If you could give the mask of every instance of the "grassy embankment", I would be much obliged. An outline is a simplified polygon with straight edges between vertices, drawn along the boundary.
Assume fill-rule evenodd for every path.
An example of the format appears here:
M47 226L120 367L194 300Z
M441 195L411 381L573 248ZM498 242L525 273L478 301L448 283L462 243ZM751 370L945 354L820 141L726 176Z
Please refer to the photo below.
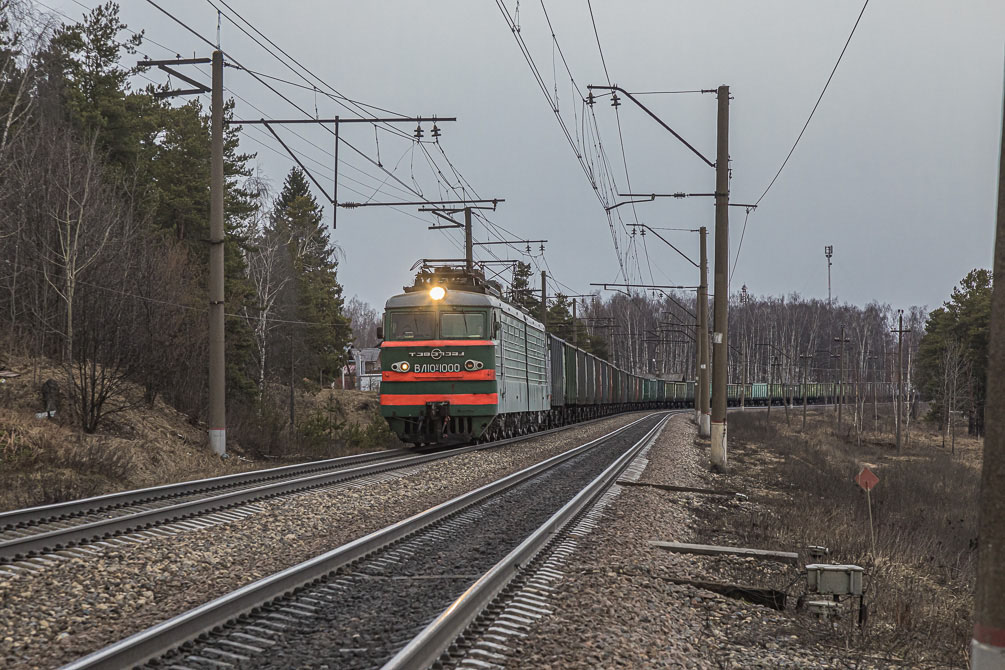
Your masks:
M783 408L773 408L769 425L764 411L730 414L731 468L738 478L749 480L753 510L722 521L749 546L800 549L813 544L830 547L832 562L857 564L865 567L869 617L865 628L857 629L850 620L841 628L846 642L882 655L928 663L965 666L971 633L977 534L976 527L982 441L958 434L955 455L942 446L942 437L930 423L912 422L910 440L897 455L891 411L881 409L879 421L873 419L873 407L866 405L865 431L860 443L850 428L850 408L846 408L843 429L839 435L833 410L811 410L806 431L802 433L800 409L793 410L787 426ZM872 552L866 495L852 479L866 464L881 480L871 494L876 550Z
M205 426L158 400L152 405L142 404L110 416L93 435L82 431L64 402L55 419L39 419L34 415L42 409L39 388L45 379L61 380L61 370L43 365L34 369L24 361L7 361L8 368L23 374L0 382L0 510L47 504L117 491L214 476L292 462L331 457L400 446L380 416L376 393L316 389L296 393L296 431L291 435L287 409L264 409L261 413L231 411L228 429L228 459L222 460L207 451ZM288 389L269 389L281 398L288 398Z

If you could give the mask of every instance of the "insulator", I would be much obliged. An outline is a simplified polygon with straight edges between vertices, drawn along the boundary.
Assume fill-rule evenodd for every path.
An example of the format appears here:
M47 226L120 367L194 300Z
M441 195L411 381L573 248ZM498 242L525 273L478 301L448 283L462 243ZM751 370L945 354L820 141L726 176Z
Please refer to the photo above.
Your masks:
M594 105L596 101L595 97L591 91L588 95L586 99L586 104L590 106Z
M611 96L612 103L612 107L617 107L621 106L620 99L616 94L617 93L612 93L612 98Z
M440 137L441 133L441 132L437 125L434 122L434 124L431 131L431 137L436 138Z
M414 132L414 136L417 140L422 138L424 133L421 127L421 125L417 125L417 126Z

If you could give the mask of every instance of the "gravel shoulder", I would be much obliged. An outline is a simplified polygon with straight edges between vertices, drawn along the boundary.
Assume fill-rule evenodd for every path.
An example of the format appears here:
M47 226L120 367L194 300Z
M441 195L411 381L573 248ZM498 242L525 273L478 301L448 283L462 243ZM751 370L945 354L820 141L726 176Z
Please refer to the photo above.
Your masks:
M674 554L647 546L649 540L735 545L717 534L716 521L754 503L741 498L722 498L633 486L625 488L605 513L605 522L583 540L563 570L566 574L550 606L555 614L542 618L507 656L506 670L589 668L868 668L906 667L894 661L861 654L845 646L853 622L850 608L837 623L820 622L804 611L794 612L796 596L803 592L799 568L745 559L703 557ZM708 443L696 439L696 431L687 414L673 416L651 451L641 482L737 490L742 481L734 476L712 474L708 468ZM698 587L673 583L675 579L731 583L789 591L788 608L782 612L719 595ZM795 551L792 547L759 547Z
M517 470L595 438L646 414L636 413L611 418L495 450L471 453L422 466L415 474L358 488L318 492L262 503L266 511L232 523L127 547L106 550L99 558L66 560L37 574L0 581L0 665L9 669L44 668L60 665L255 580L298 563Z

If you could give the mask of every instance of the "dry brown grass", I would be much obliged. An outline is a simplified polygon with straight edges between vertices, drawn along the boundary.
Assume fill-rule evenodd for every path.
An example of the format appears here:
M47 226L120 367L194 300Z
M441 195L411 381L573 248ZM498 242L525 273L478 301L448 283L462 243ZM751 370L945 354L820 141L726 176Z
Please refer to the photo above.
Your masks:
M228 447L231 458L222 460L207 451L205 426L158 400L151 406L140 406L110 416L93 435L83 433L72 417L61 411L54 420L35 418L35 413L43 410L38 389L46 379L60 380L60 370L45 362L7 357L5 367L23 373L0 383L0 510L39 505L124 490L221 475L302 460L370 450L396 444L379 415L377 394L347 391L297 395L298 417L329 417L342 428L335 441L302 441L296 448L273 454L274 444L286 444L289 438L284 416L273 417L245 416L231 408ZM323 394L334 393L330 401ZM258 458L266 454L280 457Z
M941 447L942 437L930 426L915 422L910 442L898 456L888 410L879 423L880 430L867 432L860 446L847 429L838 435L832 411L814 410L803 435L798 412L787 427L782 412L773 410L770 427L762 411L730 414L733 467L738 477L769 490L754 494L755 510L732 519L732 531L752 546L803 548L809 545L828 545L833 562L859 564L867 569L866 584L870 618L863 631L849 631L855 642L879 653L918 661L965 665L970 635L976 554L976 518L980 473L980 440L958 436L956 455ZM876 550L871 549L867 498L852 478L867 464L881 480L871 494ZM870 406L866 427L873 425Z

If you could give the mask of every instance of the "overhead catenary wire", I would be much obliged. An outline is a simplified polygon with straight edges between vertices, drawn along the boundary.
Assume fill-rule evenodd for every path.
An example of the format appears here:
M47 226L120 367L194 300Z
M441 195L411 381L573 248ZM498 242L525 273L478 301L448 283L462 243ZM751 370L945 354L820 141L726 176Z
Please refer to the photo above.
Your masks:
M295 102L264 80L245 68L243 64L227 52L220 50L226 58L246 71L253 78L303 114L307 118L312 118L310 113L300 105ZM339 142L367 161L371 163L388 174L396 181L415 195L421 197L421 194L415 191L402 180L388 171L384 167L379 165L364 152L340 136ZM145 1L154 7L215 50L216 47L213 43L152 0ZM336 132L326 124L320 123L318 124L333 136Z
M564 136L572 149L577 160L587 177L595 194L603 207L607 208L608 202L581 150L560 111L522 35L519 27L502 0L495 1L513 36L521 53L558 122ZM574 79L564 54L542 0L541 5L550 29L553 43L563 64L573 83ZM619 265L624 275L624 262L621 256L612 218L608 215L608 221ZM581 98L585 98L577 86Z
M295 165L295 160L287 153L278 150L269 144L250 135L245 134L245 138ZM180 52L150 38L144 33L142 35L143 41L154 45L175 56ZM267 115L261 109L228 87L228 93L264 116ZM343 165L375 181L379 179L346 161L339 161ZM331 168L303 152L300 157L324 170L331 170ZM393 207L394 211L419 221L426 223L426 219L404 209ZM39 5L69 21L76 21L72 17L39 1ZM369 190L374 187L344 174L340 178ZM148 58L152 58L148 52L116 40L118 44ZM320 151L327 151L295 131L290 132L304 142ZM388 185L386 177L378 186L374 193L379 192L385 186L405 194L405 190L393 185ZM343 189L365 198L366 194L349 186L343 186ZM270 138L262 129L250 125L246 130L258 132L268 139ZM138 76L156 86L160 83L138 72ZM75 4L88 11L94 10L78 0L72 0ZM456 248L462 249L459 243L452 239L450 240ZM127 31L134 35L141 34L127 27ZM183 26L197 36L201 37L187 26ZM205 76L209 76L200 68L196 67ZM203 93L204 98L209 96Z
M249 76L255 78L267 88L276 94L290 104L299 109L306 114L306 110L301 107L273 87L261 80L264 79L271 79L287 85L294 85L305 89L308 87L298 85L297 82L286 80L259 72L250 70L246 68L230 54L225 54L227 57L229 62L233 64L247 72ZM207 39L197 31L190 26L169 13L160 4L148 0L149 4L163 13L173 20L190 33L207 45L213 47L217 46L213 42ZM499 237L501 241L506 236L499 232L499 229L505 230L490 220L479 213L478 215L479 219L482 219L484 224L491 235ZM260 146L278 155L282 155L281 153L267 143L246 135L246 137ZM374 193L379 192L382 187L389 186L393 188L398 188L392 184L388 184L388 181L393 178L396 179L394 175L385 171L387 175L377 187ZM305 137L301 135L294 133L300 140L320 151L325 151L325 150ZM304 160L308 161L314 165L321 169L328 169L322 162L308 156L303 156ZM146 41L147 41L158 46L166 51L176 54L179 52L175 50L172 50L168 47L160 43L146 37ZM444 183L449 187L454 187L445 177L442 171L432 165L430 166L440 178L444 178ZM264 39L281 51L284 55L289 56L286 52L281 50L277 45L266 37L249 23L248 25L258 34L263 36ZM228 89L229 93L243 102L256 109L258 109L250 103L244 98L235 93L232 89ZM344 99L350 103L364 105L376 109L383 109L372 105L366 105L366 103L357 103L343 96ZM353 182L364 188L368 188L367 185L360 181L345 177L349 181ZM422 219L408 212L398 210L398 211L418 220L422 220ZM365 175L369 179L378 180L370 174L363 171L360 171L361 175ZM360 195L364 195L360 191L351 188L347 186L346 188L352 192ZM222 12L222 15L232 23L235 23L227 14L226 12ZM312 72L298 63L297 65L312 75L317 78ZM225 2L221 2L221 4L233 12L233 8ZM458 175L460 174L451 163L451 169ZM358 170L360 169L351 164L346 164L353 169ZM148 77L142 77L152 83L156 83ZM86 8L86 6L74 0L79 6ZM413 189L409 189L409 191L414 193L419 188ZM442 154L443 151L442 147L438 144L439 149ZM426 157L428 161L433 162L434 159ZM209 4L219 11L221 11L211 3ZM316 90L312 83L311 89L312 91ZM238 15L239 18L247 23L246 20ZM519 250L515 245L511 245L515 249ZM248 35L247 31L241 31ZM263 136L268 137L268 136L263 133ZM289 156L285 158L289 161ZM344 163L340 159L339 163ZM532 254L531 259L535 258ZM445 160L449 162L449 158ZM447 157L443 154L445 159ZM324 82L318 78L320 81Z
M357 114L362 118L366 118L366 110L362 110L361 105L391 114L398 114L383 108L353 100L345 96L318 75L302 64L272 40L234 9L224 0L217 0L237 17L253 31L292 62L298 68L306 72L317 81L337 95L337 101L344 106L348 104L357 106ZM309 79L266 47L235 22L227 13L223 11L223 16L240 29L247 36L253 40L256 44L282 63L288 69L310 86L304 86L277 77L273 79L317 92L316 85ZM388 130L411 141L410 172L414 188L412 192L424 199L421 193L421 188L416 181L414 175L414 148L417 144L425 150L425 145L431 141L424 142L410 137L399 131L392 125L386 124ZM439 189L439 177L443 177L442 171L435 167L431 166ZM393 173L382 181L385 185L389 178L394 178ZM212 0L207 0L208 4L218 10ZM382 167L378 152L377 166ZM377 123L374 123L375 133L377 128ZM250 70L248 74L254 74ZM449 188L449 182L445 182ZM439 145L434 139L433 142Z
M768 185L755 202L755 206L759 205L761 201L770 190L789 161L821 102L840 64L870 1L865 0L848 37L807 119L783 162Z
M422 195L391 172L346 140L340 137L339 141L369 162L375 165L392 179L403 186L406 190L421 199L426 200ZM226 52L222 52L228 59L242 69L267 88L309 118L312 118L309 112L243 66L238 60ZM196 31L152 0L146 0L147 2L201 40L215 48L209 40ZM451 243L456 248L463 249L455 239L444 232L440 231ZM335 131L324 124L319 124L333 136Z
M592 6L592 0L587 0L587 5L598 50L608 86L612 85ZM615 105L615 117L623 165L625 172L625 178L629 191L633 192L627 160L625 144L620 119L619 107ZM639 265L637 244L634 244L636 267L641 278L642 274ZM643 244L647 264L650 265L650 279L653 279L647 246ZM631 204L632 214L636 224L640 223L635 205ZM626 277L626 281L630 283L630 279ZM612 188L616 188L612 181Z
M768 185L754 203L753 208L758 206L776 182L792 156L801 139L806 131L826 92L842 60L866 10L870 0L865 0L852 28L833 67L830 72L820 93L805 122L785 158ZM741 251L747 223L752 208L747 207L743 228L731 271L727 282L732 282L732 277L738 263Z

